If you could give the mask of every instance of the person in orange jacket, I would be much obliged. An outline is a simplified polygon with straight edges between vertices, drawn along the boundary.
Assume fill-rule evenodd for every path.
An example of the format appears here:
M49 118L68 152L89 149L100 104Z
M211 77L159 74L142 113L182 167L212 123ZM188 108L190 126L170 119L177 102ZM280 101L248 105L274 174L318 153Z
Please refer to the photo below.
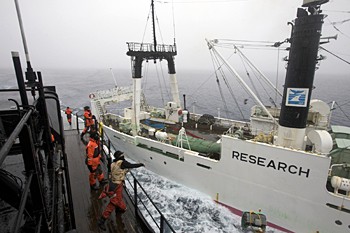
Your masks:
M101 158L99 140L99 135L95 132L90 134L90 139L86 147L86 164L90 172L89 177L90 188L93 190L98 190L99 188L96 183L96 177L97 179L101 185L108 183L107 179L104 178L104 175L100 164Z
M93 119L94 117L91 112L90 108L87 106L85 106L84 109L84 119L85 127L80 136L81 136L82 141L84 136L87 132L92 131L93 131L94 127L94 119Z
M110 197L110 201L98 221L98 226L101 230L105 231L106 229L105 222L109 217L112 212L117 208L124 213L126 210L126 204L124 203L122 195L124 182L126 173L132 168L137 168L145 165L142 163L137 163L133 164L128 162L124 157L123 152L117 150L114 154L114 159L111 164L111 168L110 179L109 184L105 186L103 191L99 197L99 199L109 196Z
M72 117L72 111L68 106L65 111L65 113L67 116L67 120L70 125L71 125Z

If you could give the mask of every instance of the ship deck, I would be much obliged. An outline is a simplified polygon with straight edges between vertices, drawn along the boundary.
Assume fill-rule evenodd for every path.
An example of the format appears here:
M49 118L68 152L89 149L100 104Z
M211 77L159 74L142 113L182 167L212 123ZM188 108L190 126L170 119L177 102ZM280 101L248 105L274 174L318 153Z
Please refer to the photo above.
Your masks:
M65 119L63 119L64 123L64 127L66 151L68 159L70 178L73 200L73 204L75 215L76 226L77 232L91 233L98 232L102 232L97 225L97 222L109 201L108 197L98 201L98 197L100 194L102 189L95 191L91 191L90 188L88 178L89 172L85 164L85 144L80 140L80 136L75 126L75 121L71 128ZM127 211L124 213L114 211L105 224L107 228L107 232L148 232L150 231L146 228L135 214L134 207L127 194L124 192L123 197L127 207Z

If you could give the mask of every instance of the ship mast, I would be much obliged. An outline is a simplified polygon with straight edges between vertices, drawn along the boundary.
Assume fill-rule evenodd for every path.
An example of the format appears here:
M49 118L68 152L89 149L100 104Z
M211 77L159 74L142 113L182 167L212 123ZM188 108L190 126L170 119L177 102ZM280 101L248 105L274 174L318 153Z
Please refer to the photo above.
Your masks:
M143 43L127 42L128 48L127 55L131 57L133 70L132 74L133 82L133 102L132 107L133 113L132 122L133 126L132 131L133 135L135 135L139 132L140 128L139 124L140 120L141 81L142 75L142 62L145 60L167 60L168 64L168 70L170 81L171 91L173 100L180 108L180 101L175 69L174 58L177 54L176 48L176 44L171 45L157 44L155 26L154 0L151 1L152 15L153 41L153 44L149 43Z
M157 50L157 43L156 36L155 25L154 6L154 0L151 1L152 17L152 23L153 33L154 49L155 53Z

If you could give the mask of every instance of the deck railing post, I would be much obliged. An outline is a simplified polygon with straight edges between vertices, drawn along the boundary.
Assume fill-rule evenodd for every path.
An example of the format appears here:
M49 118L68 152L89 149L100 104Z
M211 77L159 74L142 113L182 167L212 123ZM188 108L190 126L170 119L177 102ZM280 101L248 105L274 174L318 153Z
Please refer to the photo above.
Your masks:
M112 159L110 155L107 157L108 165L108 169L107 167L108 173L108 175L111 171L111 167ZM108 152L111 153L111 143L108 137Z
M161 213L160 224L160 231L161 233L164 232L164 217Z
M78 113L76 113L76 121L77 131L79 135L79 124Z
M134 202L135 212L135 216L137 216L138 205L137 204L137 181L135 177L134 178Z

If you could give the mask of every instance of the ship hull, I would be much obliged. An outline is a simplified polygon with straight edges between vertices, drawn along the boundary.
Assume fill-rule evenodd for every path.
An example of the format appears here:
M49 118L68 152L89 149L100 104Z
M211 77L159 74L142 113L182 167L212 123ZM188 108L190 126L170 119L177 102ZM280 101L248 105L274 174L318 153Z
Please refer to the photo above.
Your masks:
M215 200L231 209L234 213L238 214L242 211L256 211L260 210L266 215L270 226L288 232L345 232L349 230L350 222L350 201L348 197L336 195L327 191L326 186L328 170L330 163L330 158L301 151L250 141L242 140L227 136L222 136L220 160L215 160L201 156L196 152L180 148L164 143L138 136L131 136L120 132L104 125L104 131L116 148L125 152L129 158L145 164L148 169L162 176L200 191L210 196Z

